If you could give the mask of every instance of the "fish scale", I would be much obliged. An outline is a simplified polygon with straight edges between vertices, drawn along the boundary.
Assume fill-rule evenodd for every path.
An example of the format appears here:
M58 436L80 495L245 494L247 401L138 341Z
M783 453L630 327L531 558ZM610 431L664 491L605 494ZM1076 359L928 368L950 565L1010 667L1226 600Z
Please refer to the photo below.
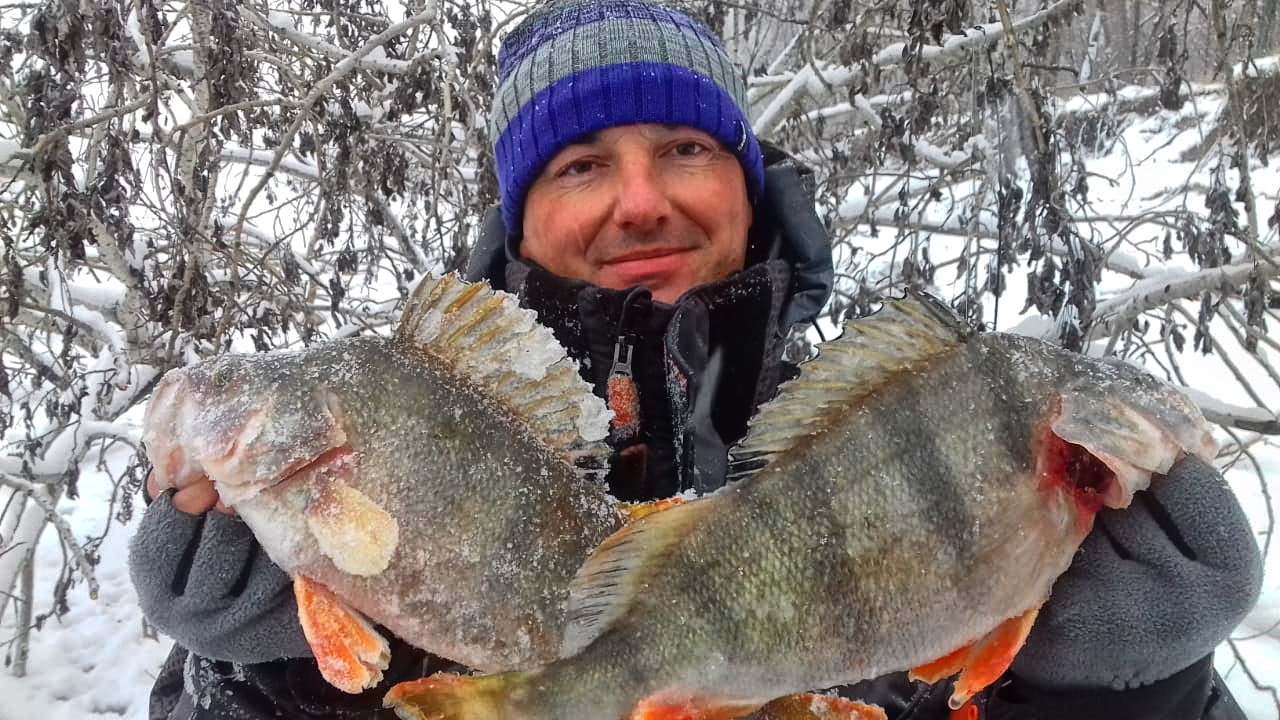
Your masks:
M732 451L734 482L714 494L651 514L613 534L588 559L574 580L563 657L537 670L473 678L431 678L394 687L386 701L409 720L589 720L626 717L711 719L785 695L910 670L931 681L958 673L953 708L1007 669L1057 576L1064 571L1102 504L1120 507L1183 454L1212 457L1213 441L1198 410L1183 394L1128 365L1083 357L1035 340L1002 334L970 334L946 308L926 296L911 295L855 322L759 412L741 446ZM681 707L677 716L659 709Z
M414 645L471 667L492 671L533 666L558 657L571 578L594 547L621 525L622 514L599 477L607 465L608 412L547 329L512 297L447 276L424 279L409 302L395 336L345 338L286 353L223 356L169 372L158 385L144 420L144 438L160 486L179 487L208 476L221 496L248 524L272 560L294 578L303 628L327 679L344 690L356 692L377 683L386 664L386 644L368 622L379 623Z

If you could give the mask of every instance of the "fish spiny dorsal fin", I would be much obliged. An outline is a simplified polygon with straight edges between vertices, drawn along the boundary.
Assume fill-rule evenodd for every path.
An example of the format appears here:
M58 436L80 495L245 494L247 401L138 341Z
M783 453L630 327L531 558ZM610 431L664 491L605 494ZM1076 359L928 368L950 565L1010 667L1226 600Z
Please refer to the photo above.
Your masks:
M829 426L836 417L897 376L963 343L970 333L950 309L935 297L909 290L903 298L887 300L879 311L869 316L845 322L843 336L819 346L819 357L800 366L800 376L784 385L776 398L763 405L751 421L747 435L730 453L729 480L738 480L761 470L778 454L788 451L807 438Z
M647 515L617 531L602 542L580 568L570 586L565 633L561 648L561 657L567 657L577 653L602 633L627 610L633 600L647 585L654 572L663 567L670 552L690 530L696 527L707 513L714 513L722 499L722 495L714 494L693 501L673 504Z
M608 435L610 414L605 404L579 376L576 363L569 358L550 330L538 323L533 312L520 307L515 296L491 289L486 283L468 283L453 274L424 278L408 301L395 334L399 341L422 351L490 393L525 422L552 449L558 451L585 476L599 480L607 470L609 449L602 441Z

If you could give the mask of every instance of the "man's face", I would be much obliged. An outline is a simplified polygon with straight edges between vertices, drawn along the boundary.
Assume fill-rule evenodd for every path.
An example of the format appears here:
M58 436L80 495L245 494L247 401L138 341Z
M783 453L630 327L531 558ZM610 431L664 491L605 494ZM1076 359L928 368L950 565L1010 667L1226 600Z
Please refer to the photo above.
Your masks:
M616 290L642 284L659 301L671 303L690 287L720 279L743 267L751 215L744 175L736 156L705 132L686 127L647 124L616 127L588 136L560 151L532 184L526 196L520 253L556 274Z

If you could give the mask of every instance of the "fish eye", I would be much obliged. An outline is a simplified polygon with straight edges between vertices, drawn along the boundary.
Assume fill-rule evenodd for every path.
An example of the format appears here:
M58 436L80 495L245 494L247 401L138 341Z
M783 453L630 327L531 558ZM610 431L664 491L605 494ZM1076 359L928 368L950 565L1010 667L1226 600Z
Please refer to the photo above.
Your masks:
M216 370L211 377L211 383L216 388L221 388L228 384L232 378L232 372L231 368L227 366L223 366Z

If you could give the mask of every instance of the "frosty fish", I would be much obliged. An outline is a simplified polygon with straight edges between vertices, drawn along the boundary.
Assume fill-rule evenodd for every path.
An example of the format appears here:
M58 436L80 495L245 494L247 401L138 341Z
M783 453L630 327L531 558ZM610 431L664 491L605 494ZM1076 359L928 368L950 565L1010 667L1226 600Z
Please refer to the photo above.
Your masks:
M1032 339L1004 334L968 335L946 308L925 297L910 296L847 326L843 339L821 346L821 355L758 414L732 461L739 480L714 494L658 512L624 528L604 542L575 578L563 659L533 671L474 678L436 677L395 686L386 698L403 718L443 720L594 720L606 718L736 717L777 696L911 669L929 682L959 674L951 702L955 708L1006 670L1058 576L1066 569L1101 506L1120 508L1185 452L1210 460L1214 444L1198 409L1183 395L1131 366L1080 356Z
M380 623L416 646L481 670L500 671L553 661L561 642L570 580L592 548L620 526L619 516L595 474L606 467L608 413L551 334L510 296L449 277L423 280L408 306L394 338L366 337L327 342L298 352L224 356L170 372L159 384L146 413L144 438L160 484L181 486L207 474L224 501L244 518L273 561L293 577L303 629L327 680L350 693L376 685L388 661L388 645L369 622Z

